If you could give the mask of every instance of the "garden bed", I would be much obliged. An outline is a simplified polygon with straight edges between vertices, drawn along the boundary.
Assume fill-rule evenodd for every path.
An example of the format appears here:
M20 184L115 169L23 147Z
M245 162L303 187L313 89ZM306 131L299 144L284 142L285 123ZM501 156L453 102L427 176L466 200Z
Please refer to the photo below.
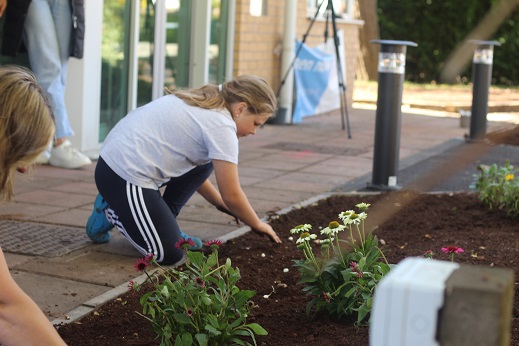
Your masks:
M251 233L229 241L220 249L220 258L232 258L232 265L239 268L242 276L239 287L257 291L254 301L258 306L248 320L259 323L269 332L268 336L258 337L258 344L263 345L368 345L368 327L355 327L352 320L336 321L324 315L318 315L312 318L305 314L306 303L309 298L300 290L304 287L298 284L299 273L292 265L292 259L301 259L301 253L288 238L290 229L301 223L311 223L316 230L320 226L324 227L342 211L355 208L355 204L361 202L372 203L368 215L367 224L378 225L375 233L386 242L385 253L389 262L395 263L409 256L420 256L429 249L436 253L435 259L448 260L448 256L440 251L441 247L455 245L463 248L465 252L456 256L456 262L464 264L512 268L517 274L519 268L516 256L519 243L517 220L506 218L502 212L488 210L482 206L474 194L421 194L410 191L399 191L380 195L358 196L335 196L311 206L297 209L270 222L282 237L283 243L279 245ZM120 298L106 304L90 315L77 322L61 326L58 331L69 345L159 345L147 322L134 311L141 311L137 296L128 293ZM519 345L518 294L516 286L513 314L512 345ZM274 293L266 300L263 295L271 293L275 289Z

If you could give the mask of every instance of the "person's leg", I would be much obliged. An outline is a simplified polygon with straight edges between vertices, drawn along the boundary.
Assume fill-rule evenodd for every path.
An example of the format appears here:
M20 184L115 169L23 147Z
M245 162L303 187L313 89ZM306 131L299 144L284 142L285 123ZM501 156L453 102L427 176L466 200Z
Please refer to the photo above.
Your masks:
M208 178L213 171L213 167L212 163L208 163L208 164L197 167L177 178L173 178L166 184L166 188L163 195L163 198L166 203L175 217L179 214L182 208L205 180ZM182 239L191 238L195 243L194 249L198 249L202 247L202 242L200 238L189 235L181 231Z
M24 40L27 48L30 65L37 78L39 84L46 90L51 102L56 122L56 138L64 138L74 134L69 122L64 100L66 75L68 66L68 53L63 53L70 50L72 23L69 0L32 0L28 10L24 28Z
M198 166L190 171L179 177L171 179L167 184L163 197L165 201L175 216L179 214L181 209L204 182L206 181L213 171L213 163L209 163L201 166Z
M52 149L49 161L51 165L67 168L77 168L92 163L89 158L75 149L66 138L74 134L70 124L65 104L65 88L70 50L72 27L72 19L69 0L33 0L29 7L24 28L24 41L28 51L30 65L37 78L38 82L46 91L52 106L56 123L56 140Z
M99 191L109 206L106 210L106 215L108 219L130 242L141 254L146 255L152 253L157 261L166 265L178 262L183 256L183 251L175 247L175 243L180 239L180 231L175 217L163 199L158 190L144 189L125 181L112 171L100 157L95 172L96 183Z

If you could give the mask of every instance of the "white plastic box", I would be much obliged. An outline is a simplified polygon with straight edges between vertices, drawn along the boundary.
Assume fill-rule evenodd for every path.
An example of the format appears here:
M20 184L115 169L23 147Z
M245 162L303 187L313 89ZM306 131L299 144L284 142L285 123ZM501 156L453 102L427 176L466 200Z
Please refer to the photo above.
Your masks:
M438 346L439 343L436 338L439 311L443 304L445 287L445 283L452 273L459 268L459 264L446 261L418 258L405 258L379 282L375 291L370 323L370 346Z

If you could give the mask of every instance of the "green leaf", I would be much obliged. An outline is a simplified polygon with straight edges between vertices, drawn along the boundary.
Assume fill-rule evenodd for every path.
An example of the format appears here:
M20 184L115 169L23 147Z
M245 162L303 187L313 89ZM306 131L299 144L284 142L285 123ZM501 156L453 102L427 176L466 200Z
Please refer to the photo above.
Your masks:
M185 324L191 324L191 318L184 313L177 313L173 314L174 318L178 323Z
M352 287L345 295L346 298L349 298L354 292L355 294L356 288L357 287Z
M208 324L206 325L205 326L205 330L206 330L213 336L217 336L221 335L221 332L209 324Z
M238 338L232 338L229 340L230 344L235 345L246 346L251 344L245 342L242 340Z
M167 286L165 286L161 289L160 294L163 296L167 298L171 297L170 296L169 291Z
M262 326L257 323L251 323L244 326L247 327L251 329L256 335L268 335L268 333Z
M205 257L203 253L202 252L198 252L188 251L187 254L187 256L190 262L196 266L197 268L201 268L203 263L204 257Z
M217 265L218 261L218 256L217 252L212 252L207 259L207 264L209 267L213 267Z
M208 295L205 295L201 297L201 299L203 303L204 304L208 306L212 304L212 300L211 299Z
M237 307L240 307L246 304L249 299L255 296L256 292L257 291L247 290L242 290L240 291L234 295L235 301L236 299L235 303Z
M193 343L193 339L191 334L189 333L183 333L182 336L182 342L183 346L191 346Z
M209 338L210 337L206 334L202 334L198 333L200 334L195 334L195 337L198 342L199 346L208 346Z

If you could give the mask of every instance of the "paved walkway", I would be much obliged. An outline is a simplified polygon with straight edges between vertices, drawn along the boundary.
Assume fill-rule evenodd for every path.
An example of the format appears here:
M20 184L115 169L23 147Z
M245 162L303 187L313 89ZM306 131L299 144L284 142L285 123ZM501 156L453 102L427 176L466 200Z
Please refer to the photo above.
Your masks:
M126 290L127 281L138 276L133 267L135 259L141 256L118 234L112 231L112 239L107 245L92 244L85 235L84 226L91 211L94 198L97 193L93 176L96 163L79 170L68 170L39 165L30 176L19 175L16 182L15 201L0 206L0 242L15 280L38 304L50 319L57 322L75 319L107 300ZM349 110L352 139L348 138L346 131L342 130L339 112L307 118L299 125L267 125L255 136L241 139L239 172L241 183L253 206L261 217L291 206L354 181L361 185L369 183L372 166L375 122L375 109L367 103L363 103L366 109L354 108ZM447 143L454 139L462 142L469 129L460 127L460 121L453 113L427 111L429 115L411 113L406 110L402 117L400 151L400 169L432 156ZM217 211L196 194L186 205L179 218L182 230L206 240L229 237L247 230L236 225L230 217ZM489 121L488 132L511 124ZM517 113L506 119L517 119ZM283 230L276 230L282 235Z

